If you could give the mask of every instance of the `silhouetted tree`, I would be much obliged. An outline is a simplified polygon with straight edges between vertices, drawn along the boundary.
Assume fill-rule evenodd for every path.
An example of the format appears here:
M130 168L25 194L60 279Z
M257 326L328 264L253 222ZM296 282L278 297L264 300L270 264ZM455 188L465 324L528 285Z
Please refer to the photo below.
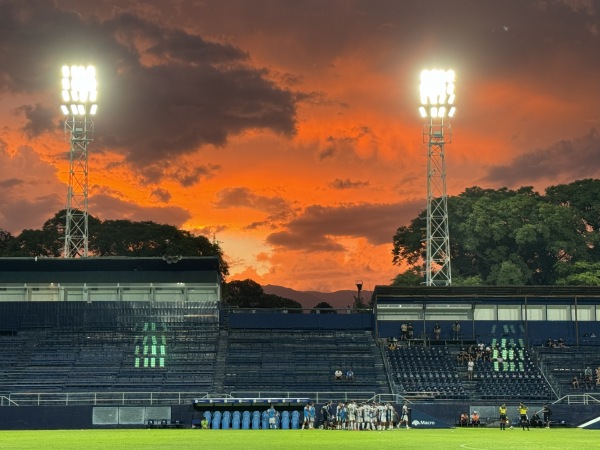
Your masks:
M337 313L329 303L325 302L321 302L317 304L311 309L310 313L313 314L317 313L318 310L320 314L337 314Z
M244 280L234 280L223 284L223 298L225 303L230 306L236 306L242 308L271 308L286 309L290 312L301 312L302 305L296 301L273 294L266 294L260 284L250 279Z

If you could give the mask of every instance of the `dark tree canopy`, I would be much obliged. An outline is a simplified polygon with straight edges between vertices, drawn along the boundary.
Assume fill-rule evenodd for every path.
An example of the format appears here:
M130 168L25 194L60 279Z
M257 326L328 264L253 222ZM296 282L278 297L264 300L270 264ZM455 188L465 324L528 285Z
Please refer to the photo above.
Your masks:
M531 186L513 190L502 188L497 190L475 187L469 188L459 195L448 199L448 206L452 275L453 285L538 285L591 283L598 278L591 263L600 263L600 252L597 245L600 231L600 180L583 180L567 185L549 187L544 195L535 192ZM393 240L393 263L406 265L408 269L393 280L394 285L419 284L423 282L425 251L425 230L426 212L422 211L409 225L398 228Z
M265 294L261 285L250 279L244 280L235 280L228 282L223 285L223 298L225 303L229 306L236 306L242 308L287 308L289 313L295 310L301 313L302 305L296 301L278 296L274 294Z
M329 303L324 301L317 304L311 309L310 314L314 314L318 312L321 314L337 314L337 313Z
M228 273L228 268L221 249L217 243L212 242L204 236L198 236L170 225L158 224L150 221L138 222L127 220L108 220L102 221L90 215L88 219L89 237L89 256L104 256L161 257L165 255L198 256L217 256L220 261L221 276L225 277ZM0 230L0 256L9 257L24 257L31 256L60 257L63 251L65 226L65 211L63 210L44 223L41 230L25 230L15 237L4 230Z

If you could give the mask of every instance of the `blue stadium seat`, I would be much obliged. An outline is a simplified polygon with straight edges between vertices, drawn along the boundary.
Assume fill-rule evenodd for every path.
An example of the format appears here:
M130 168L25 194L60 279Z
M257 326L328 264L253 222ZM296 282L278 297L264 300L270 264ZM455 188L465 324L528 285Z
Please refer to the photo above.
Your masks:
M260 429L261 425L261 416L259 411L254 411L252 415L252 429Z
M240 429L241 421L241 414L239 411L235 411L232 416L232 429Z
M222 422L221 423L221 428L224 429L230 429L231 427L231 414L229 411L225 411L223 414Z
M220 429L221 423L222 414L218 411L216 411L213 416L212 425L212 429Z

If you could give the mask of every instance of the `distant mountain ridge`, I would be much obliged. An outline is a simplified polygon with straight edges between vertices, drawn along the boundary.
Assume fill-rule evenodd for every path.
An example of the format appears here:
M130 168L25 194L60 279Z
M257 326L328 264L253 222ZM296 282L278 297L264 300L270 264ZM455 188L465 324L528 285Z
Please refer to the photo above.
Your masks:
M299 302L305 308L312 308L319 303L323 302L327 302L335 309L341 309L346 308L354 303L354 298L357 294L357 290L342 290L329 293L325 293L316 291L297 291L293 289L275 285L264 285L262 290L268 294L273 294ZM365 303L369 302L373 291L361 291L361 297Z

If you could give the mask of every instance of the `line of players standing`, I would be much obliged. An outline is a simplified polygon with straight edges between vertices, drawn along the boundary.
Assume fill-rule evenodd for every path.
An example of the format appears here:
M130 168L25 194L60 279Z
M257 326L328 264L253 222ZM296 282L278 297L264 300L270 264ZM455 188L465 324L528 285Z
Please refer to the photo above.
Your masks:
M550 428L551 418L552 412L549 405L545 404L542 409L543 419L539 417L539 413L535 412L531 420L528 415L528 408L525 404L521 402L518 407L519 417L519 423L523 430L527 429L529 432L529 426ZM500 421L500 430L505 430L509 421L507 415L507 408L505 404L502 404L499 409Z
M372 402L356 403L354 400L347 403L340 402L335 405L331 400L322 406L321 411L323 418L322 429L351 430L390 430L403 425L409 428L409 409L407 404L403 405L400 416L391 403L380 403ZM302 427L303 429L306 423L309 428L313 428L314 418L314 406L311 404L307 404L304 409L304 422Z

